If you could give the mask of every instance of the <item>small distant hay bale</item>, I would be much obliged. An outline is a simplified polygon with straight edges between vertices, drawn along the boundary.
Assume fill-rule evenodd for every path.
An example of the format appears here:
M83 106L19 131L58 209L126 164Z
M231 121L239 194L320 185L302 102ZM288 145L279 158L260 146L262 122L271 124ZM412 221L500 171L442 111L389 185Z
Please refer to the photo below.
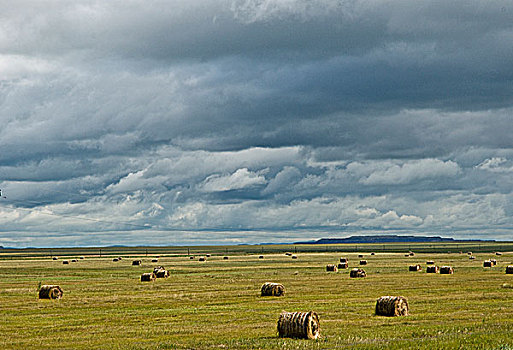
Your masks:
M440 268L440 274L453 274L454 272L454 270L452 266L443 266L441 267Z
M493 265L493 263L489 260L485 260L483 263L483 267L492 267Z
M69 264L69 261L67 260L63 260L63 262L61 263L65 264Z
M401 296L383 296L377 299L375 310L375 315L388 316L392 317L395 316L408 316L408 304L407 299Z
M118 260L121 261L122 259L122 257L118 257Z
M132 262L132 266L140 266L142 262L140 261L142 260L133 260Z
M344 257L341 257L340 259L340 263L348 263L348 259Z
M347 269L348 267L348 263L346 262L344 263L338 263L338 269Z
M470 251L466 253L468 254L467 255L471 256L472 254L472 252Z
M474 260L475 258L475 256L469 256L469 260Z
M201 257L197 260L201 262L207 261L206 260L206 258L205 257Z
M359 264L362 265L367 265L367 260L360 260Z
M506 268L506 274L513 274L513 265L508 265Z
M329 272L338 272L338 269L336 265L332 264L328 264L327 266L326 264L326 271Z
M430 260L425 263L428 265L433 265L436 263L434 261Z
M350 278L361 278L366 277L366 273L363 269L355 268L350 271Z
M141 276L141 282L150 282L155 280L156 279L156 275L152 272L150 273L143 273Z
M223 258L224 260L228 260L230 258L228 256L224 256Z
M211 257L211 254L206 254L207 259L208 258Z
M156 278L165 278L169 277L169 271L164 269L162 269L158 270L155 274Z
M57 299L61 298L63 294L63 290L57 285L44 285L40 287L39 292L39 299Z
M363 254L359 254L358 257L358 258L362 258L365 256Z
M153 273L155 273L155 275L158 271L163 270L165 271L166 269L162 266L158 266L153 269Z
M415 265L410 265L409 267L409 271L421 271L422 269L421 265L417 264Z
M119 260L119 258L113 258L112 262L113 261L114 262L118 262Z
M405 254L405 257L410 257L410 254L408 253L409 254Z
M313 339L317 339L320 334L320 327L318 314L313 311L307 312L289 312L283 311L280 315L277 324L277 328L280 339L284 337L290 338Z
M409 253L410 256L415 256L415 253L411 251Z
M285 291L284 285L279 283L270 282L266 282L262 285L261 290L261 296L280 296L284 295Z
M265 256L261 255L260 254L259 259L264 259L264 257Z
M52 260L58 260L58 257L53 257Z
M152 263L156 263L160 260L159 259L155 258L151 260Z
M292 256L292 253L290 252L286 252L285 255L288 256Z
M77 262L77 259L72 259L71 262L73 263Z
M497 256L501 256L503 254L500 252L495 252L496 257Z
M497 260L495 259L490 259L491 262L493 266L496 266L497 264Z
M194 256L190 256L189 259L192 260L194 259Z
M428 266L426 270L426 273L438 273L439 271L439 267L437 266Z
M373 256L375 255L375 252L371 252L370 255Z
M508 283L504 283L503 285L502 283L502 288L511 289L513 289L513 285L512 285Z
M79 258L80 260L84 260L86 258L84 256L80 256Z
M292 259L296 259L299 258L295 255L292 255L291 257Z

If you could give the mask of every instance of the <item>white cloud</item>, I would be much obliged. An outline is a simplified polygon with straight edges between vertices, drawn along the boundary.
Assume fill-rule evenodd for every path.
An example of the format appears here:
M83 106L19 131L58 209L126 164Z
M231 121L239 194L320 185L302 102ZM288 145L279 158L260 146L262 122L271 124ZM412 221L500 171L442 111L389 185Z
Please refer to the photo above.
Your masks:
M265 177L256 173L250 171L246 168L242 168L229 175L212 175L205 179L205 181L199 187L204 191L211 192L222 191L237 190L257 185L261 185L266 183Z

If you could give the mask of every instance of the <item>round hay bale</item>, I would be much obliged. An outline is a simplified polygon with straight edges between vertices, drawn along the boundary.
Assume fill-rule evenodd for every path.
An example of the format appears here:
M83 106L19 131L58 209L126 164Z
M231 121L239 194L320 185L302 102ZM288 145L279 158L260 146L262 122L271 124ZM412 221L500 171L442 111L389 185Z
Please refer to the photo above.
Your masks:
M503 254L500 252L496 252L495 254L496 256L500 256Z
M113 260L113 262L117 262L120 260L117 258L113 258L112 262Z
M471 256L472 254L473 253L469 251L468 253L467 251L467 255Z
M513 274L513 265L508 265L506 268L506 269L505 273L508 274Z
M483 267L492 267L493 265L491 261L489 260L485 260L483 263Z
M141 276L141 282L150 282L155 280L156 278L155 274L152 272L150 273L143 273Z
M405 254L405 257L410 257L410 254L408 253L409 254Z
M358 258L362 258L365 256L363 254L359 254L358 257Z
M407 299L401 296L383 296L377 299L375 310L375 315L388 316L408 316L408 304Z
M52 260L58 260L58 257L53 257Z
M288 256L292 256L292 253L290 252L286 252L285 255Z
M122 257L118 257L118 260L121 261L122 259Z
M295 338L310 339L318 339L320 332L319 316L314 311L306 312L289 312L283 311L280 315L277 324L277 328L279 337Z
M436 263L434 261L430 260L431 261L427 261L426 264L429 265L433 265Z
M474 260L476 258L474 256L470 256L469 258L470 260Z
M337 269L347 269L348 267L348 263L346 262L344 263L339 263L337 267L339 268Z
M206 254L207 259L208 258L211 257L211 254Z
M454 272L454 271L453 267L449 266L444 266L440 267L440 274L453 274Z
M415 256L415 253L410 251L409 254L411 256Z
M326 271L329 272L338 272L338 269L336 265L332 264L328 264L326 267Z
M367 260L360 260L359 264L362 265L367 265Z
M373 256L375 255L375 252L371 252L370 255Z
M497 260L495 259L490 259L491 262L493 266L496 266L497 264Z
M166 269L162 266L157 266L159 267L155 267L153 270L153 273L157 274L156 273L161 270L165 270Z
M63 260L63 262L61 263L65 264L69 264L69 261L67 260Z
M151 262L153 263L157 263L159 260L156 258L154 258L154 260L153 258Z
M197 260L201 262L207 261L206 260L206 258L205 257L201 257Z
M261 290L261 296L281 296L285 293L285 289L283 285L278 283L268 282L266 282L262 285Z
M264 257L265 256L261 255L260 254L259 259L264 259Z
M437 266L428 266L426 270L426 273L438 273L439 269L439 267Z
M340 259L340 263L348 263L348 259L344 257L341 257Z
M162 269L158 270L155 274L156 278L165 278L169 277L169 271L164 269Z
M350 278L361 278L366 277L366 273L363 269L355 268L350 271Z
M417 264L415 265L410 265L409 267L409 271L420 271L422 270L421 265Z
M230 258L228 256L224 256L223 258L224 260L228 260Z
M292 255L291 259L292 258L293 259L297 259L298 257L296 255Z
M72 259L71 262L73 263L77 262L77 259Z
M86 258L84 256L80 256L79 258L80 260L84 260Z
M132 266L140 266L142 262L140 261L142 260L135 260L133 261L132 262Z
M59 286L55 285L44 285L40 287L39 292L39 299L58 299L62 297L63 293L63 291Z
M194 259L194 256L190 256L189 259L192 260Z

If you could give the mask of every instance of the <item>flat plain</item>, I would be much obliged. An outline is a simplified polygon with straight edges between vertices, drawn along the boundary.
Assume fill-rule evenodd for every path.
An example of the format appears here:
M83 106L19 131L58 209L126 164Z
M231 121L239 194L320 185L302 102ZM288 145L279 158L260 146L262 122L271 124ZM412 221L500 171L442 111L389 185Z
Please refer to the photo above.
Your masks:
M279 245L262 247L197 247L188 253L187 248L106 248L100 253L98 248L82 249L0 250L0 349L50 348L75 349L410 349L513 349L513 275L505 274L506 266L513 264L513 246L505 246L501 256L494 255L492 245L387 245L373 245L316 247ZM278 337L276 327L278 316L283 311L316 311L320 317L321 337L317 340L286 339ZM405 317L385 317L373 315L376 299L385 295L399 295L408 298L410 315ZM64 290L63 298L56 300L38 300L38 285L57 284ZM260 286L267 281L283 283L286 290L283 297L260 297ZM142 283L139 277L160 264L170 271L170 277ZM427 274L427 260L433 260L437 266L449 265L454 267L454 275ZM349 278L350 268L359 267L359 254L365 255L367 278ZM349 258L349 269L326 273L326 264L337 264L341 256ZM483 268L483 261L494 257L498 264L491 268ZM423 270L416 272L407 271L411 264L420 264ZM142 266L131 266L133 259L142 259ZM474 249L475 260L469 260L468 249ZM296 260L284 254L288 250L298 256ZM198 257L212 254L205 262L199 262ZM67 265L61 263L65 259L78 261ZM405 257L408 250L414 251L416 255ZM113 262L113 257L123 256L121 261ZM51 260L56 254L60 260ZM151 262L158 256L158 263Z

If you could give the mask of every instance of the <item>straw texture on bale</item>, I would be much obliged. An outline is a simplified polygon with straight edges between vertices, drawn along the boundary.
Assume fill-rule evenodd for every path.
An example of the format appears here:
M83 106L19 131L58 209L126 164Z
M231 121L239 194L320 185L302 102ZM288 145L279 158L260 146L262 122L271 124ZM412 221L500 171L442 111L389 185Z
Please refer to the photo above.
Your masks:
M360 260L359 264L362 265L367 265L367 260Z
M143 273L141 276L141 282L150 281L154 281L156 278L155 274L153 272L151 273Z
M337 267L339 268L337 269L347 269L348 267L348 263L346 262L344 263L339 263Z
M506 268L506 274L513 274L513 265L508 265Z
M201 257L197 260L201 262L207 261L206 260L206 258L205 257Z
M67 260L63 260L63 264L69 264L69 261Z
M340 260L341 263L348 263L348 259L343 257L341 257Z
M158 270L155 274L156 278L165 278L169 277L169 271L168 271L164 269L162 269Z
M350 277L353 278L361 278L366 277L366 272L362 269L355 268L350 271Z
M485 260L483 263L483 267L492 267L492 262L489 260Z
M453 274L454 272L454 271L453 267L449 266L442 266L440 269L440 274Z
M414 265L410 265L409 267L409 271L418 271L422 270L421 266L418 264Z
M435 263L436 262L429 260L431 261L427 261L426 264L429 265L434 265Z
M426 273L438 273L439 269L438 266L428 266L426 270Z
M262 285L261 290L261 296L281 296L285 293L285 289L283 285L284 284L270 282L266 282Z
M337 272L338 270L337 266L333 264L328 264L326 267L326 271L329 272Z
M63 291L59 286L55 285L43 285L39 290L39 299L58 299L62 297L63 293Z
M375 315L388 316L408 316L408 304L407 299L401 296L383 296L377 299L375 310Z
M277 324L277 329L280 337L310 339L318 339L320 332L319 316L314 311L306 312L287 312L283 311L280 315Z
M132 264L133 266L137 266L141 265L141 260L134 260L133 262L132 260Z

